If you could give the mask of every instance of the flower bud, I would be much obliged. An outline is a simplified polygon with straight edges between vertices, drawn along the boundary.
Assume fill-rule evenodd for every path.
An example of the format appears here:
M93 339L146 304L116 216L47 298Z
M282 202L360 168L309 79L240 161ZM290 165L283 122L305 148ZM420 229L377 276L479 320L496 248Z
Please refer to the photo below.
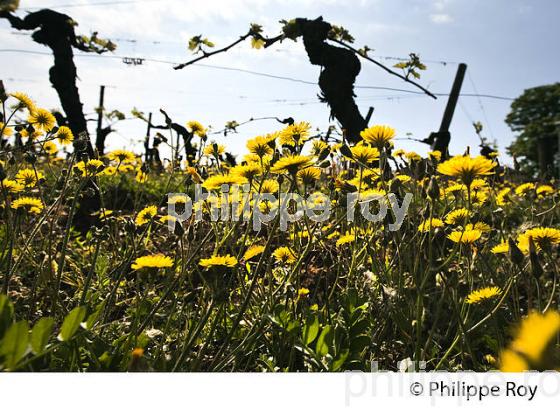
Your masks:
M435 200L439 198L440 194L440 189L436 178L435 177L431 177L427 189L427 194L430 199Z
M174 234L179 237L182 237L184 233L184 229L180 221L176 219L174 229Z
M529 243L529 256L531 268L531 273L532 273L534 277L538 278L542 275L543 271L541 264L540 264L536 247L532 237L530 235L528 239Z
M37 157L32 153L27 153L24 155L24 159L27 163L31 164L35 164L37 160Z
M524 258L523 254L513 239L510 237L508 240L509 257L512 262L516 265L520 267L523 262Z

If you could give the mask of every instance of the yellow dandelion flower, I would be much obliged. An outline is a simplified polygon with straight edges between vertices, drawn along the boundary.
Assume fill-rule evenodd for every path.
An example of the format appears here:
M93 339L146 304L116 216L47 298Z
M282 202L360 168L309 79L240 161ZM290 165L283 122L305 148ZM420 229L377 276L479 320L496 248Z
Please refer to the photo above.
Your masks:
M279 185L278 181L271 179L267 179L261 182L260 189L259 188L260 193L268 193L273 194L278 192L279 190ZM258 188L260 187L255 187Z
M444 226L444 222L440 219L436 218L431 218L421 223L418 228L418 231L421 232L425 233L436 228L439 228Z
M354 234L347 233L344 235L340 236L338 240L336 242L336 246L339 247L345 244L349 243L354 242L356 238Z
M104 168L104 165L102 161L95 159L91 159L86 162L82 161L78 162L74 167L76 169L80 171L82 176L86 177L90 177L98 175L102 173Z
M273 255L275 258L277 262L287 264L292 264L296 262L296 257L293 251L289 248L285 246L284 247L280 247L276 249L273 253Z
M25 188L25 186L21 184L16 181L8 179L5 179L0 182L1 189L9 193L17 193L23 191Z
M511 191L511 188L507 187L502 189L501 189L496 196L496 204L499 206L504 206L508 201L508 196Z
M260 255L264 251L265 247L261 245L251 245L246 251L243 256L244 261L248 261L250 260L256 256Z
M134 165L130 164L122 164L119 166L119 170L122 174L123 173L134 171L136 170L136 167Z
M518 195L524 195L530 191L532 191L535 189L535 185L536 184L530 182L522 184L515 188L515 194Z
M33 169L27 168L25 169L19 170L15 176L16 181L20 184L26 187L34 187L38 181L45 179L44 174L39 171Z
M244 165L238 165L230 169L231 174L240 176L249 180L251 180L255 177L261 174L263 170L258 163L254 162L255 163L251 163Z
M18 108L26 108L29 112L30 113L34 112L36 108L36 106L32 99L26 94L21 92L16 92L8 94L12 97L18 100L18 104L14 107L17 109Z
M531 237L538 248L549 249L553 245L560 243L560 230L555 228L540 227L536 227L525 231L525 232L518 237L518 247L527 254L529 247L529 237Z
M325 142L321 140L313 140L311 150L311 154L315 156L319 156L325 149L329 148L329 145Z
M137 226L141 226L150 222L156 215L158 211L157 206L153 205L144 208L138 213L136 219L135 218L135 223Z
M202 178L195 168L190 166L188 166L185 171L192 179L195 183L201 183L203 182Z
M554 340L556 335L560 332L560 313L553 311L549 311L544 315L537 313L532 313L522 322L515 339L511 346L512 349L525 355L534 362L538 361L549 343Z
M449 176L460 178L465 185L469 187L475 178L479 176L491 175L496 164L494 162L482 156L480 156L473 158L469 156L456 156L438 165L437 169L439 173Z
M134 162L136 159L136 155L130 151L121 149L117 149L110 152L105 155L105 157L112 161L121 162Z
M410 161L419 161L422 159L420 155L415 152L411 151L405 153L405 157Z
M379 158L379 152L377 148L373 148L365 145L357 145L350 148L352 154L352 158L361 163L367 164Z
M489 354L486 354L484 357L484 361L489 364L492 365L494 365L496 363L496 359L493 355Z
M437 162L438 162L442 159L441 158L442 155L440 151L437 150L435 151L428 152L428 157L433 160Z
M135 177L135 181L141 184L145 183L148 179L148 174L144 172L140 169L138 169Z
M177 218L173 216L169 215L165 215L159 218L159 222L164 224L170 222L168 221L176 222L177 220Z
M271 172L279 174L286 174L284 173L296 174L300 170L310 166L313 164L313 160L311 157L302 155L287 155L280 158L274 165L271 169Z
M54 155L58 152L58 148L54 142L52 141L46 141L43 145L43 150L49 155Z
M472 181L471 186L471 190L478 190L489 187L488 186L488 184L484 179L476 178ZM467 189L467 187L465 184L464 188Z
M480 230L472 229L465 230L455 231L451 232L447 237L452 241L456 243L462 243L471 244L478 240L481 237L482 233Z
M473 225L474 224L467 224L465 228L465 230L478 230L482 232L483 233L487 233L491 231L492 229L489 225L483 222L477 222Z
M360 135L363 140L380 149L384 147L386 144L390 143L396 134L395 129L392 128L386 125L376 125L361 131Z
M482 205L488 200L489 194L487 190L478 190L471 193L471 203L476 206L480 206Z
M412 178L408 175L398 174L400 175L396 175L395 178L403 183L407 183L407 182L411 181Z
M305 239L309 238L309 232L307 231L297 231L299 232L294 232L290 233L290 240L294 241L297 238L301 239Z
M30 113L28 118L28 122L34 126L34 127L44 131L48 132L52 130L56 124L56 120L52 113L45 109L39 108Z
M266 170L270 168L270 163L273 157L269 155L265 155L264 157L260 157L257 155L250 153L252 154L245 154L242 161L248 163L257 163L260 165L262 164L262 168Z
M17 199L12 202L11 207L16 210L21 209L26 211L30 213L38 214L42 211L44 207L43 203L40 199L31 197L23 197Z
M250 153L256 155L261 158L267 155L271 155L274 151L272 145L274 140L272 140L266 136L258 136L246 142L246 146Z
M503 241L498 244L494 246L491 250L492 253L495 254L501 254L508 253L509 251L509 246L507 241Z
M112 176L116 174L117 172L117 168L114 166L107 166L102 172L101 174L103 175Z
M69 144L74 140L74 136L70 128L66 126L61 126L58 130L56 134L56 137L60 144L64 145L68 145Z
M316 167L308 167L297 172L297 176L304 184L308 185L319 179L321 175L321 169Z
M208 156L218 156L224 154L225 150L226 147L222 144L212 143L205 147L203 153Z
M230 174L223 175L213 175L207 178L202 185L205 189L211 190L215 190L220 189L222 185L241 185L247 183L247 179L243 177L238 175Z
M1 122L0 123L0 137L9 137L13 134L13 130L12 128L7 126L5 123Z
M279 134L279 138L281 145L287 145L292 146L301 145L307 140L311 126L308 122L298 122L300 123L295 123L284 128Z
M100 220L103 220L107 218L114 213L112 210L104 209L102 209L97 212L94 214L98 216Z
M518 354L511 350L507 349L502 351L500 357L500 371L505 372L513 372L517 373L520 372L524 372L530 370L528 362L522 357Z
M464 208L459 208L448 213L445 220L446 223L452 225L463 225L467 220L470 214L470 211Z
M537 195L541 196L545 196L551 194L552 194L556 191L555 190L552 186L548 185L541 185L543 186L539 186L536 190Z
M458 193L463 191L465 187L466 186L462 184L452 183L449 186L444 189L444 195L449 196L449 194L453 194Z
M28 138L33 141L37 140L38 139L43 136L43 133L41 131L37 130L34 131L30 134L27 129L24 129L19 132L22 138Z
M135 347L137 348L134 348L131 354L131 355L134 360L138 360L143 357L144 353L144 349L140 347Z
M199 265L207 269L210 268L222 267L225 268L231 268L237 265L238 262L236 258L228 254L224 256L213 256L209 258L202 259L199 261Z
M187 195L179 194L181 195L175 195L171 196L168 200L168 204L185 204L188 202L189 198Z
M465 300L467 304L479 304L484 302L490 299L500 296L502 292L499 287L493 286L495 287L488 287L472 291Z
M331 234L327 235L327 239L329 239L330 240L340 236L341 235L340 232L336 231L332 232Z
M310 292L311 291L307 288L301 288L299 289L297 294L299 299L307 297Z
M200 137L206 136L207 130L200 122L192 120L192 121L187 122L187 128L191 133Z
M341 143L335 143L331 145L330 150L332 152L334 152L340 150L340 148L341 148L343 144Z
M138 270L146 268L151 269L158 269L169 268L173 266L173 260L169 257L162 254L157 254L153 255L149 255L140 257L135 259L135 262L130 266L134 270Z
M522 322L517 330L515 338L508 348L502 352L500 360L501 364L500 370L506 372L516 372L528 370L545 370L550 369L550 361L547 357L547 352L550 346L555 343L560 330L560 313L555 311L549 311L544 314L537 312L530 313Z

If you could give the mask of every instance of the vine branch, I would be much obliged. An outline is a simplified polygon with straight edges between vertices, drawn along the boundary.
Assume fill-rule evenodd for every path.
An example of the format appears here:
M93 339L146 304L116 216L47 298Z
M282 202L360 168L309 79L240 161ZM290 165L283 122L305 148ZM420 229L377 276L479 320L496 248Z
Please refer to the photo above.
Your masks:
M251 30L249 32L242 36L237 40L225 47L211 52L202 51L202 55L196 58L184 63L173 67L175 71L176 70L182 69L197 62L210 57L217 54L225 52L234 47L238 44L242 42L252 35Z
M361 53L356 49L348 44L342 41L336 39L330 38L329 40L341 45L346 48L352 51L361 57L375 64L390 74L396 76L405 81L415 86L421 90L429 96L435 99L438 99L435 95L425 88L416 82L411 80L407 77L400 74L392 70L381 63Z

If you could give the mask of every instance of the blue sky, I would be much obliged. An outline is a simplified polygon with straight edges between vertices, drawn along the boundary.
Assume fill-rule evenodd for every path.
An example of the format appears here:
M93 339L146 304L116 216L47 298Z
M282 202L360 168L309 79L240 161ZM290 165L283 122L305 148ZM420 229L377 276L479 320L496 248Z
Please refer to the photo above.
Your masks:
M374 49L372 56L387 64L395 63L382 57L405 57L411 52L417 52L429 67L419 81L434 92L449 92L457 66L453 62L466 62L468 66L463 92L513 97L520 95L524 89L558 81L558 50L560 2L556 0L289 0L146 0L123 4L91 6L104 0L21 0L21 16L26 8L73 4L77 7L52 7L69 15L79 22L78 33L87 34L97 30L103 37L114 39L119 46L114 55L182 62L192 58L185 44L192 35L203 34L221 47L246 32L251 22L262 24L267 34L278 34L280 19L323 16L326 21L346 27L355 38L358 48L365 44ZM326 128L329 124L329 109L317 101L318 86L255 76L244 73L197 66L174 72L169 64L150 62L134 67L125 65L117 58L77 57L80 90L86 113L91 113L97 104L99 85L106 84L106 107L128 113L134 107L147 112L165 108L175 120L183 123L194 118L219 130L229 120L244 121L252 117L270 116L287 117L308 121L315 127ZM423 138L438 128L446 101L446 96L435 101L428 97L385 90L357 89L357 102L364 115L370 105L376 108L371 123L391 124L402 138L410 133L416 138ZM309 64L302 44L288 41L266 50L253 50L248 43L203 63L250 70L311 81L317 81L319 68ZM465 97L460 99L451 128L453 153L460 153L468 146L476 149L478 141L471 124L473 120L483 122L485 136L496 140L502 153L514 137L504 122L511 101ZM2 77L8 90L28 92L42 107L59 107L56 95L47 80L51 56L2 52ZM145 124L134 119L118 124L108 143L110 148L136 148L145 134ZM214 138L235 153L242 153L246 139L278 129L274 121L259 121L240 128L238 134ZM411 86L391 76L364 60L356 85L391 87L416 90ZM15 34L5 20L0 20L0 49L49 51L24 35ZM396 146L424 153L428 149L424 144L400 140ZM436 61L452 62L444 66ZM163 118L156 114L156 123Z

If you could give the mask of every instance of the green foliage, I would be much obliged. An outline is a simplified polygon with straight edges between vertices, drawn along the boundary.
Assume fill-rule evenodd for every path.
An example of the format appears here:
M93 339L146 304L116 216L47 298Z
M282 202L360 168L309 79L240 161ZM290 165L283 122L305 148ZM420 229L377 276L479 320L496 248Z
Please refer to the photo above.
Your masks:
M0 294L0 339L12 323L13 319L14 312L14 308L12 304L6 295Z
M133 117L141 119L147 122L148 120L145 116L144 112L142 112L135 108L134 107L131 111L131 114Z
M357 51L363 57L368 57L368 53L371 51L373 51L375 50L366 45L365 45Z
M318 315L313 313L308 315L305 325L303 329L303 342L305 346L310 345L316 338L319 332L320 325L319 324Z
M296 41L299 36L301 36L301 33L298 24L296 23L296 19L292 19L288 20L279 20L282 25L282 32L285 37L290 39L294 41Z
M558 149L558 141L560 130L560 82L549 85L541 86L528 89L512 103L510 112L507 116L505 121L514 132L518 133L515 140L508 148L508 153L515 157L520 166L520 171L533 175L537 173L539 166L539 144L542 144L547 154L554 154ZM555 162L551 155L547 155L544 159L546 163L544 167L554 166Z
M251 23L250 27L250 31L249 31L252 36L260 37L263 31L263 29L261 25L253 23Z
M279 347L278 358L285 358L281 352L289 352L294 349L301 355L301 359L309 370L315 371L319 370L340 371L358 369L365 369L364 358L367 348L371 345L370 328L370 322L367 317L368 311L368 305L364 298L359 297L357 290L349 289L347 295L342 297L343 303L339 310L330 314L324 311L306 313L306 317L295 315L279 305L275 310L275 315L269 317L270 321L283 331L281 339L275 342ZM285 362L281 359L277 364L281 367L287 366ZM288 358L298 361L291 353Z
M91 36L87 36L83 35L77 37L77 41L80 48L89 51L101 54L108 51L112 52L116 50L117 46L116 44L109 40L100 38L97 32L93 32Z
M208 48L212 48L216 45L215 44L207 38L203 38L202 35L196 35L198 36L194 36L189 40L188 45L188 49L194 53L202 52L204 51L203 46L210 47Z
M86 313L86 309L83 307L76 307L66 316L61 327L60 332L58 336L58 340L63 341L67 341L71 339L78 330L82 321L84 320Z
M0 0L0 12L12 12L16 11L19 7L20 0Z
M414 53L409 53L409 60L400 62L394 65L395 68L399 68L403 70L405 77L408 78L411 76L418 80L421 76L419 71L423 71L427 68L420 60L420 56Z
M354 38L350 33L348 30L341 26L333 25L332 26L331 30L329 33L329 38L349 43L353 43L355 39Z
M224 136L227 136L228 133L237 133L237 126L238 128L240 124L237 121L233 120L231 121L226 122L224 130Z
M13 323L4 335L0 343L0 357L2 357L4 367L11 370L15 368L18 363L24 356L28 350L29 334L29 329L27 321L18 321L20 322Z
M31 336L31 348L35 354L39 354L43 352L46 346L51 335L52 330L54 325L54 319L49 317L44 317L39 319L32 329Z

